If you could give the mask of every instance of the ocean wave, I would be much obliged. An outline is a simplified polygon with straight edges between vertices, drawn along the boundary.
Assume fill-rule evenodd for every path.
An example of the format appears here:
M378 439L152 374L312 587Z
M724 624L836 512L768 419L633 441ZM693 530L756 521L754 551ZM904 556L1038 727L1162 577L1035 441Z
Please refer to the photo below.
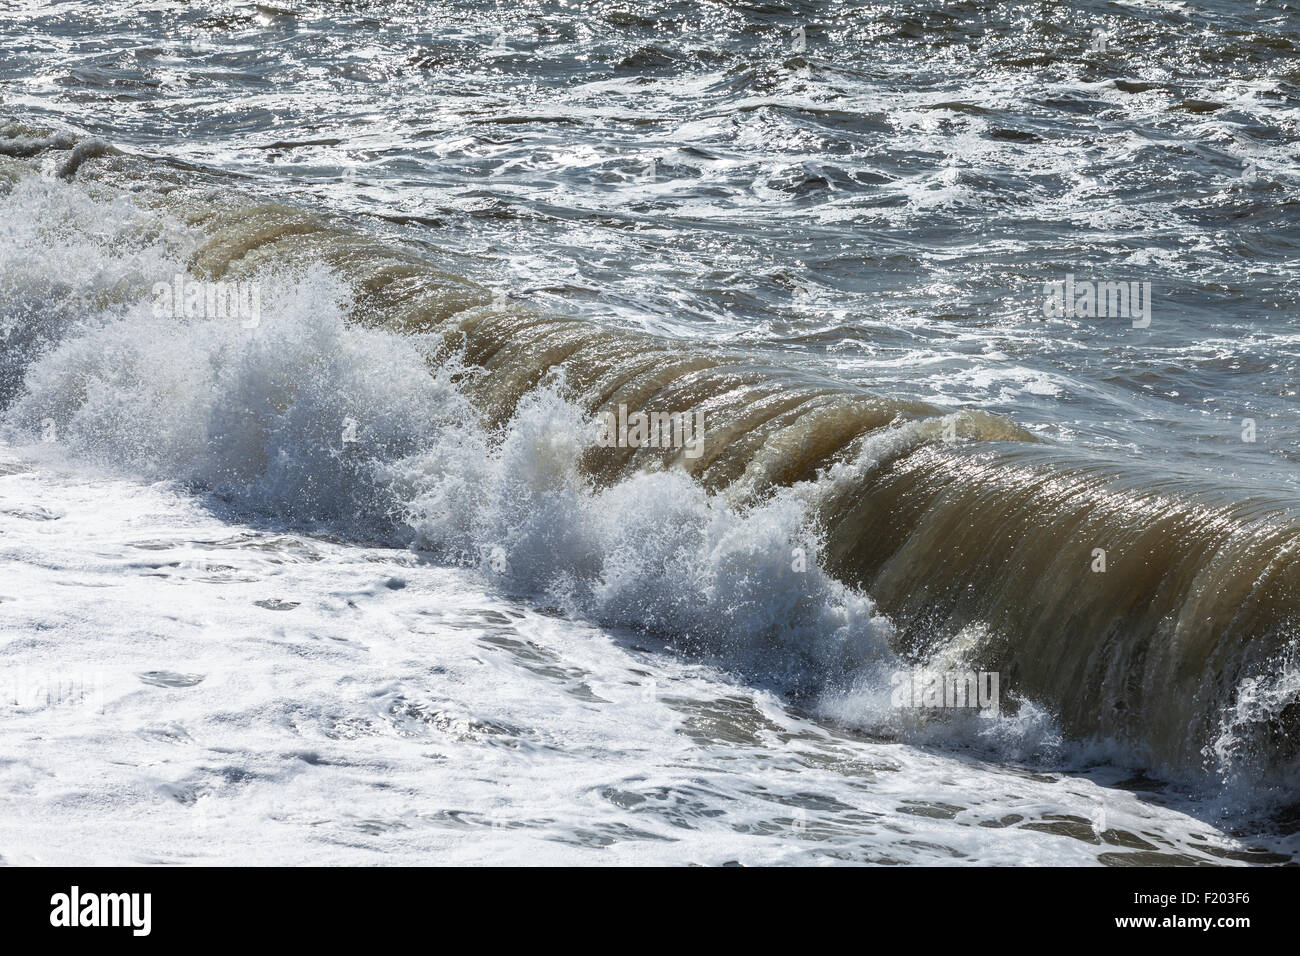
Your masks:
M31 160L6 159L6 212L25 239L4 247L5 367L15 387L5 421L30 437L45 431L77 455L193 486L296 522L324 522L418 546L467 564L577 616L648 631L873 729L909 732L882 702L889 673L936 664L1000 673L1009 694L1008 722L976 725L976 737L1008 733L1031 751L1060 731L1077 740L1112 740L1152 767L1266 781L1295 774L1296 684L1269 676L1298 633L1300 510L1294 500L1125 459L1046 444L999 416L883 398L812 372L582 321L549 317L438 268L416 249L307 210L247 199L206 175L115 154L88 158L71 185L35 178ZM157 313L149 291L176 272L183 282L254 281L265 291L265 321L251 326ZM592 420L626 411L698 412L705 423L703 448L594 443ZM954 720L943 733L967 739Z

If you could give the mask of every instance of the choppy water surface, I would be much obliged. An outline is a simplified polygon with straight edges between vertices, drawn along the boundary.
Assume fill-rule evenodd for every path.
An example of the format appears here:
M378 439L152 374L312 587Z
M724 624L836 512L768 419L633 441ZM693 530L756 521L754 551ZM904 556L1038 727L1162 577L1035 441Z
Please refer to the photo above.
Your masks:
M1297 436L1297 52L1300 12L1293 3L1185 3L433 4L305 3L13 4L5 16L5 99L31 116L59 118L116 143L241 172L277 195L325 196L338 206L426 220L429 241L471 257L465 268L542 303L693 337L730 340L824 367L884 392L1005 411L1044 432L1256 474L1271 467L1294 488ZM1041 323L1042 282L1066 277L1152 282L1153 326L1135 331L1120 320ZM1240 441L1240 418L1255 417L1263 438L1250 448Z
M0 119L96 137L143 159L60 180L43 157L7 147L0 277L6 448L0 471L0 626L7 669L40 683L51 665L104 675L100 708L15 703L0 720L7 755L1 855L8 862L446 860L617 862L1281 862L1294 849L1300 334L1297 273L1300 8L1290 3L296 4L9 3L0 12ZM623 460L589 488L577 467L580 408L536 385L545 358L594 394L655 374L633 365L648 353L699 371L662 387L684 407L704 401L729 443L685 477ZM468 397L425 338L345 323L346 304L401 246L519 306L594 322L537 336L507 318L464 323L488 371ZM1000 720L911 725L882 708L881 673L919 655L1004 668L1013 709ZM153 283L217 260L262 271L271 323L256 335L153 317L144 300ZM277 213L212 216L200 185L344 214L357 239L258 240ZM1150 322L1043 314L1045 281L1149 282ZM786 572L813 514L826 557L796 588ZM375 437L373 462L341 457L335 431L350 416ZM1134 557L1108 578L1077 574L1097 541ZM416 329L419 308L395 292L377 306L379 323ZM976 452L927 447L942 421L956 422ZM468 425L486 395L507 404L498 421ZM335 272L288 269L299 252L329 258ZM704 367L718 348L741 366Z

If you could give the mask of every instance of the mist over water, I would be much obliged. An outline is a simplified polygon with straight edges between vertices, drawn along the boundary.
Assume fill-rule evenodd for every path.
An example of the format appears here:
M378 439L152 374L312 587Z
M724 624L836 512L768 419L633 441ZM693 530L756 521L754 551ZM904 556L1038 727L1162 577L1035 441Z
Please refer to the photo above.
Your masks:
M671 815L625 829L647 799L679 807L695 860L837 858L998 861L1281 861L1292 854L1300 564L1295 57L1300 11L1285 3L1238 6L1175 4L861 4L644 8L306 4L285 8L193 4L124 16L74 5L5 15L4 100L0 392L15 491L7 557L18 576L38 577L34 509L101 510L99 555L133 547L152 519L119 525L94 497L133 482L156 502L160 578L184 585L204 620L258 633L227 601L282 572L241 568L283 548L297 590L256 606L289 623L268 651L285 676L306 634L354 643L370 704L347 698L323 658L289 680L236 691L238 707L311 708L341 765L358 759L340 719L420 780L418 748L450 733L459 743L439 758L470 774L490 737L533 755L484 789L461 779L423 804L390 801L367 839L427 855L449 801L500 814L452 853L510 853L537 840L630 853L675 832ZM185 813L209 800L256 834L297 772L269 766L257 796L204 777L202 758L159 789ZM999 715L898 708L895 676L912 668L1000 675ZM593 447L593 422L621 407L701 411L704 449ZM736 760L736 774L695 785L604 780L582 749L609 719L630 724L605 761ZM253 282L261 318L245 322L157 309L157 283ZM1044 306L1064 287L1145 286L1143 313L1102 316ZM157 704L128 689L140 650L115 645L110 693L120 719L157 729ZM13 633L54 627L53 606L12 589L0 606ZM98 610L91 570L69 565L62 585L110 633L129 620ZM402 665L387 677L350 615L377 613ZM483 605L476 623L437 624L440 645L418 653L402 638L427 632L420 616ZM591 835L562 779L578 766L601 807ZM290 827L299 859L330 859L350 842ZM776 738L808 788L765 791ZM213 704L194 692L173 714L176 726L214 726ZM886 835L917 813L944 822L922 839ZM407 566L368 588L345 583L374 562ZM141 590L129 603L164 634L167 614ZM210 521L235 536L213 575ZM545 784L524 799L509 783L540 764ZM248 768L269 758L264 739L240 742ZM540 732L528 695L560 708ZM705 750L683 759L662 729ZM499 684L470 676L487 659Z

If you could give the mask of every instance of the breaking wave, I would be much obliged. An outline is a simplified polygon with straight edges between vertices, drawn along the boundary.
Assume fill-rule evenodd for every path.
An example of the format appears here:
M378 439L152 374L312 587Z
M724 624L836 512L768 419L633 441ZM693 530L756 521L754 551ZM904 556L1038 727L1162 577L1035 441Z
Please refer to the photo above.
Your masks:
M41 147L0 149L3 211L12 239L0 252L1 396L12 435L49 438L82 459L196 487L247 511L434 551L573 615L661 636L669 645L743 672L871 731L1014 740L1019 753L1054 745L1057 736L1113 742L1149 766L1259 781L1296 772L1300 690L1291 665L1300 603L1300 503L1286 496L1042 441L996 415L891 400L806 371L584 321L546 317L437 267L420 249L314 212L246 198L206 174L94 148L65 171L72 139L51 137ZM1009 703L1005 717L907 727L887 702L889 672L934 664L1000 672ZM149 290L176 274L190 281L255 280L264 294L257 326L157 312ZM688 457L680 447L602 447L593 441L592 420L621 408L702 413L704 453ZM10 127L10 143L32 144L35 133Z

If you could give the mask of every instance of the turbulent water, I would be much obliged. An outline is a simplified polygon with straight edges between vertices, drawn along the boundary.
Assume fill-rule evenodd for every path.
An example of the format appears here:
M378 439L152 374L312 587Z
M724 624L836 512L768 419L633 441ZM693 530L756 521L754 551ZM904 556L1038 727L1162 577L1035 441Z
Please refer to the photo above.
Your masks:
M0 12L0 614L5 684L0 705L0 858L10 862L889 862L1058 863L1285 862L1300 852L1300 402L1299 6L1288 3L399 4L294 3L10 4ZM898 707L899 676L921 673L996 675L995 709ZM604 440L637 411L684 415L686 434L660 448Z

